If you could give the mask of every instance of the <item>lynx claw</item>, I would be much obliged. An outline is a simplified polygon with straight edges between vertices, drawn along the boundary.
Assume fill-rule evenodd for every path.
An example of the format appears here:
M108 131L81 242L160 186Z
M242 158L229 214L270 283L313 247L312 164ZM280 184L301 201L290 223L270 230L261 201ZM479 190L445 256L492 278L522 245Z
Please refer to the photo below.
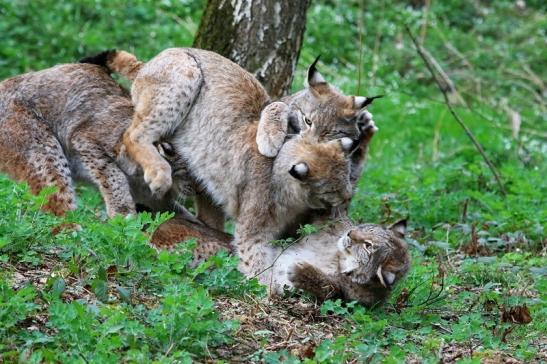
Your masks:
M170 189L172 185L171 168L168 163L165 162L157 166L151 170L145 170L144 175L144 181L148 184L150 189L153 194L159 197L163 196Z

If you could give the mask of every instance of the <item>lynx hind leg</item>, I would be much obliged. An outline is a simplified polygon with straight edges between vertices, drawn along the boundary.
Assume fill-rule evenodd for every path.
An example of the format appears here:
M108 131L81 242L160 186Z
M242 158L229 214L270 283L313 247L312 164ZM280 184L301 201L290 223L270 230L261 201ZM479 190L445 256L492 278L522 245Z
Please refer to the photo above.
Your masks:
M127 178L112 158L109 157L102 148L98 146L92 141L87 140L82 136L75 136L73 139L73 147L77 152L83 169L82 174L89 176L94 184L98 187L106 206L107 216L112 217L118 214L125 215L136 213L135 205Z
M259 152L266 157L275 157L283 144L287 135L289 119L289 106L283 102L273 102L264 108L261 114L257 132L256 141Z
M76 208L74 191L68 162L58 141L46 126L43 121L38 119L33 113L23 110L19 110L3 123L3 131L0 135L0 170L5 172L17 181L26 181L32 193L37 194L44 188L50 186L57 186L57 191L50 195L46 204L42 206L42 210L50 212L58 216L62 216L68 211Z
M338 297L342 296L340 290L337 284L328 276L313 266L307 263L296 264L288 273L290 282L295 286L294 287L310 293L321 301L332 298Z
M143 169L145 182L149 185L152 193L162 197L172 185L171 169L169 164L162 158L154 144L164 137L174 132L180 123L186 118L200 91L203 81L202 73L194 58L185 52L173 50L176 54L169 53L152 60L141 69L132 86L132 98L135 108L134 117L131 125L124 134L123 142L130 157L138 163Z

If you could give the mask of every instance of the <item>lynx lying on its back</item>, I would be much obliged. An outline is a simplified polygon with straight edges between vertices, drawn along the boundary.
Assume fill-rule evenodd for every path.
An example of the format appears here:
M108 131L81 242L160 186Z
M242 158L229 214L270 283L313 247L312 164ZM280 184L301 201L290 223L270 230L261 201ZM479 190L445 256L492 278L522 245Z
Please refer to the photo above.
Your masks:
M267 250L261 246L279 237L286 226L311 209L320 209L342 204L351 198L352 190L349 179L349 151L352 141L344 138L321 143L312 127L291 138L283 144L275 160L265 157L258 152L255 141L261 111L268 100L265 90L253 76L234 63L215 53L196 49L167 49L144 65L138 63L133 56L120 52L102 54L102 63L133 79L132 98L135 108L133 122L124 135L124 144L128 152L144 170L144 176L153 191L160 193L171 185L170 165L160 156L153 144L162 137L170 140L177 154L185 160L191 173L202 184L214 203L222 207L224 212L236 221L235 245L240 256L247 254L254 259L242 263L242 271L251 275L261 270L264 262L270 259Z
M365 305L370 306L381 302L387 298L393 285L405 275L409 267L408 249L403 239L406 226L404 221L399 222L388 228L373 224L352 225L349 220L342 220L298 241L284 251L278 247L271 246L273 260L269 263L273 267L260 276L260 282L270 287L270 293L274 295L282 294L285 288L295 287L311 293L321 300L329 298L342 298L346 300L356 300ZM192 238L198 239L198 245L194 251L195 264L223 249L228 250L231 236L207 227L197 225L177 216L159 226L151 239L151 243L158 248L167 249L174 247L177 243Z
M342 231L347 231L338 241L335 249L332 243L332 239L339 235L331 235L340 232L336 227L321 244L314 239L312 234L288 257L284 256L292 247L281 255L283 262L275 263L272 275L274 282L277 281L277 287L286 286L298 288L306 291L321 299L332 298L342 298L348 300L356 300L365 305L370 306L380 303L387 299L394 284L406 275L410 266L410 259L404 237L406 230L406 221L402 220L387 228L376 224L361 224ZM332 255L337 265L326 265ZM286 272L286 280L280 272ZM349 221L341 222L347 225ZM315 254L308 254L311 250ZM278 269L278 265L284 265Z
M48 186L57 186L57 191L50 198L44 209L60 215L76 207L73 180L81 179L92 183L98 187L104 199L108 215L135 213L135 200L155 210L177 210L182 213L184 209L173 202L172 195L160 199L154 198L143 181L142 172L126 167L131 162L117 151L124 131L130 125L133 108L126 92L101 67L87 64L67 64L36 72L32 72L4 80L0 85L0 170L18 181L27 181L33 194ZM182 187L189 179L184 170L175 164L173 169L178 187ZM182 170L184 177L178 175Z

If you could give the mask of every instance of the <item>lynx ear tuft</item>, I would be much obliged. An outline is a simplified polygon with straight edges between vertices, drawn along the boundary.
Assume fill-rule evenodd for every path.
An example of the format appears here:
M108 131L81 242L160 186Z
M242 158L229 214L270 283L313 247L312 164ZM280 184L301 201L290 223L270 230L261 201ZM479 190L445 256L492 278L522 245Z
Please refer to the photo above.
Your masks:
M375 99L381 98L385 95L376 95L378 96L367 97L359 96L355 96L354 99L354 109L361 109L367 106L372 103Z
M309 170L309 168L307 164L303 162L293 165L289 172L291 176L299 180L302 180L307 177Z
M316 65L320 58L320 54L310 66L308 69L307 76L306 87L313 87L322 84L326 84L327 82L319 72L316 67Z
M402 238L405 236L407 227L407 219L403 219L401 220L396 222L390 226L389 227L390 230L394 232Z

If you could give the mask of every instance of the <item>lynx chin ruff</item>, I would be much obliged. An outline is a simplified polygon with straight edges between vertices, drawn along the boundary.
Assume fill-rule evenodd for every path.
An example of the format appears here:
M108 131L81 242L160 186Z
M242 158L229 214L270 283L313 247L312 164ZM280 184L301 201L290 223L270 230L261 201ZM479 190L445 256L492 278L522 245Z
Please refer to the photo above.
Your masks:
M392 287L408 272L410 261L407 245L404 241L406 221L400 221L386 228L380 225L372 224L353 225L348 219L343 219L327 225L320 231L304 237L285 250L278 247L270 246L272 261L268 262L259 278L262 283L268 286L271 295L279 295L289 288L296 288L309 292L321 300L329 298L341 298L347 300L356 300L365 305L370 306L380 303L388 297ZM201 262L221 250L230 250L231 236L202 225L197 225L182 218L176 217L160 225L150 240L155 247L162 249L172 249L177 243L193 238L197 239L198 245L194 251L194 264Z
M33 72L9 78L0 83L0 126L3 131L0 135L0 170L18 181L27 181L33 194L48 186L56 186L57 190L49 199L44 209L58 215L75 208L75 197L73 180L82 180L90 182L98 187L105 202L108 215L135 213L135 201L143 204L154 210L174 210L186 214L183 207L173 202L175 195L191 188L185 166L175 163L172 168L175 187L162 198L153 197L143 181L142 171L129 166L134 165L124 154L118 153L123 133L130 124L134 109L128 95L101 67L88 64L66 64L37 72Z
M177 154L184 158L194 178L202 184L214 204L221 207L224 213L236 220L235 243L239 256L250 255L254 259L242 261L241 270L247 274L253 274L260 270L269 259L268 250L261 247L280 236L286 226L311 209L321 209L342 204L351 198L349 154L353 145L352 139L344 138L327 141L318 137L317 126L313 124L287 140L280 149L275 160L266 157L259 153L255 142L261 111L270 100L264 89L253 76L234 63L215 53L196 49L167 49L145 64L139 63L133 56L123 52L107 52L88 61L102 64L133 80L131 93L135 111L132 124L124 134L124 144L128 153L144 169L144 177L153 192L161 195L171 184L170 166L159 154L153 143L168 135ZM198 200L198 212L201 207Z

